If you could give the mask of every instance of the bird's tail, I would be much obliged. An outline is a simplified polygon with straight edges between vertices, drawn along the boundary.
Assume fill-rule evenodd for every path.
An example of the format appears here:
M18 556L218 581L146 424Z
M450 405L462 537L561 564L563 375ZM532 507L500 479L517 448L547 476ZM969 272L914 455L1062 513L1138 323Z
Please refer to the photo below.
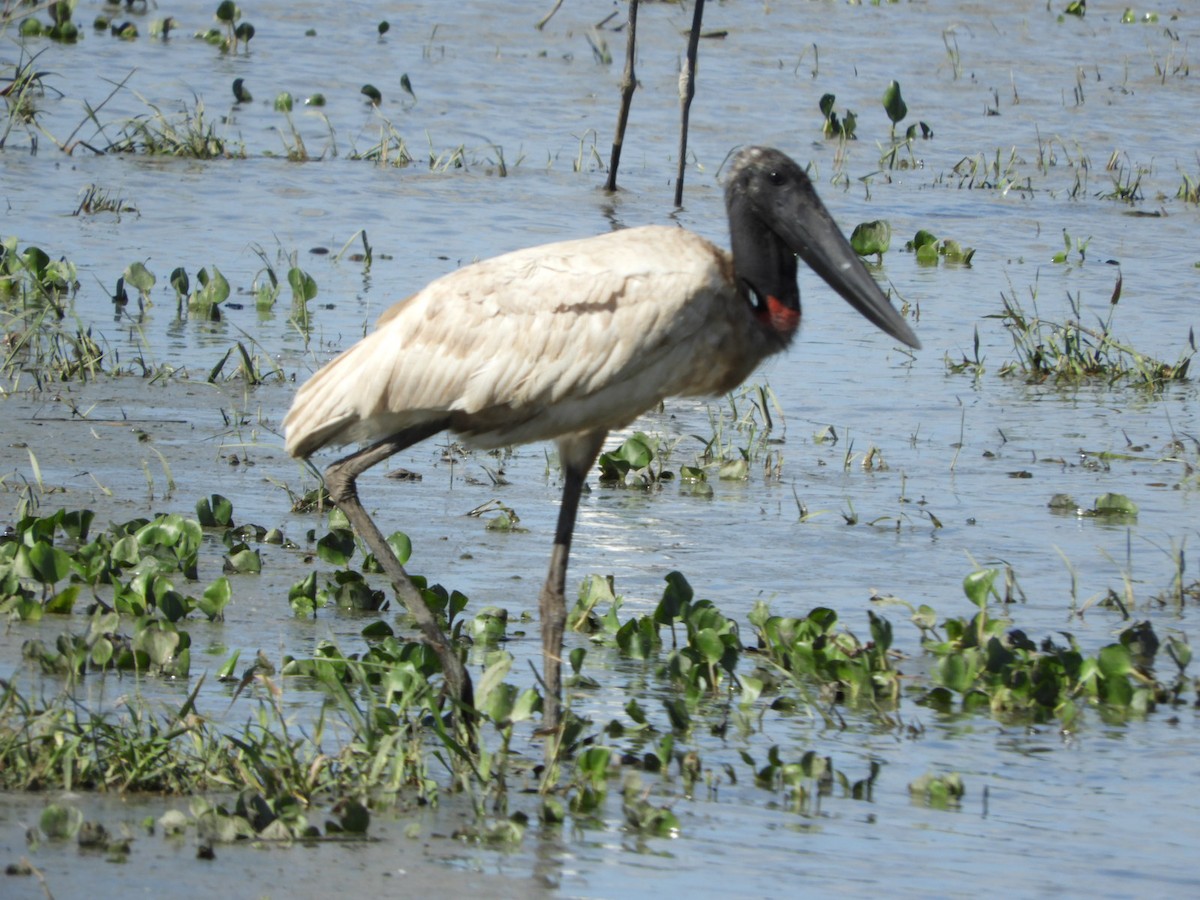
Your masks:
M353 428L361 422L362 417L354 397L356 387L362 384L356 363L357 344L337 357L314 374L299 390L283 423L285 431L285 446L288 453L297 458L306 458L323 447L348 443L354 439Z

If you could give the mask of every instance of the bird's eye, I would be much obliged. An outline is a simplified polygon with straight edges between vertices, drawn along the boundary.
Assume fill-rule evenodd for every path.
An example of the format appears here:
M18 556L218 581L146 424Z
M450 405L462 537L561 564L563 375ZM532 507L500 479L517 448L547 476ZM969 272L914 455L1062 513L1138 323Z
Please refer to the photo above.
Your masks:
M783 184L785 179L778 171L771 171L768 176L768 178L772 185L778 186Z

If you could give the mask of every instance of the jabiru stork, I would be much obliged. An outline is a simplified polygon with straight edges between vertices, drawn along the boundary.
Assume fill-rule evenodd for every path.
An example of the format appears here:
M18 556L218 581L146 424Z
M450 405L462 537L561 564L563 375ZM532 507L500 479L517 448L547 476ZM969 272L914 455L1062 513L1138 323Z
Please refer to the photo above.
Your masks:
M724 189L732 253L681 227L646 226L521 250L470 265L444 276L382 313L376 330L321 368L299 391L284 422L287 452L302 459L328 446L360 442L366 446L330 464L324 473L327 490L381 564L442 663L445 686L452 697L471 708L471 682L462 662L357 496L356 480L363 471L402 450L447 429L475 448L489 449L542 440L556 441L564 486L548 573L539 597L544 659L544 728L559 726L567 563L582 488L607 435L670 396L720 395L737 387L764 359L790 346L802 319L796 266L798 256L870 322L900 342L919 349L918 338L884 295L817 196L809 177L792 159L778 150L751 146L735 155Z

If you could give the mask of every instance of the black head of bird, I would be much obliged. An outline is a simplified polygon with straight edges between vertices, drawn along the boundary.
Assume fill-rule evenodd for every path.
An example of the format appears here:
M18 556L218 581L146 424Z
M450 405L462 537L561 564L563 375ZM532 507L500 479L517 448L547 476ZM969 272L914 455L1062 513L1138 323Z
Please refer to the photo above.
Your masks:
M921 344L904 319L894 310L815 192L811 180L799 165L777 149L751 147L741 150L734 159L726 183L726 201L735 271L740 287L745 290L756 311L762 309L782 324L793 318L798 325L800 310L796 257L800 258L863 316L891 336L916 349Z

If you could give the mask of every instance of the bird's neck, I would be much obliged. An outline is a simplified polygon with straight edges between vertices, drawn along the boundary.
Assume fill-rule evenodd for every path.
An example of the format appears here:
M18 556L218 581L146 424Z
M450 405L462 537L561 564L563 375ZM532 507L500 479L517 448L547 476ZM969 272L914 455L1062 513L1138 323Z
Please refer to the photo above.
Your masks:
M768 229L755 222L734 223L731 236L735 277L739 296L747 303L756 321L784 340L789 341L799 327L801 315L800 297L797 282L797 261L794 253Z

